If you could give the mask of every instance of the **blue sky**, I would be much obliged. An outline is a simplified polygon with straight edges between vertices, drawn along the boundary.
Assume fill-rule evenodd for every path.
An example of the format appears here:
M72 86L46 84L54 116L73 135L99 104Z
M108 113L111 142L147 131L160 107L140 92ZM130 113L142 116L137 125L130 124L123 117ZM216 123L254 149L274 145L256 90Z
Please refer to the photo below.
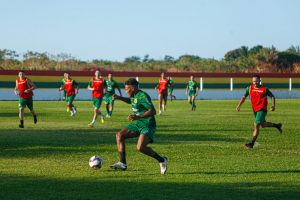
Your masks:
M13 0L0 0L1 9L0 16L1 21L0 40L0 49L11 49L23 54L28 50L43 52L47 51L52 54L68 53L82 60L102 59L123 61L125 57L136 56L142 57L148 53L151 58L163 59L166 54L175 57L185 54L197 55L201 57L221 59L227 51L243 46L253 47L258 44L268 47L274 46L280 51L285 50L292 45L300 45L300 36L299 15L300 1L296 0L105 0Z

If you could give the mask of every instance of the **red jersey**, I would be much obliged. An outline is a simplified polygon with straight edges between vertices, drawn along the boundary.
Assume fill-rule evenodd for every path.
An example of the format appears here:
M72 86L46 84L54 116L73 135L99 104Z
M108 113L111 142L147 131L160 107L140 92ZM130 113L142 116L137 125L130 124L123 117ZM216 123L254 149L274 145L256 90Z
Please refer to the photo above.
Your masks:
M165 93L167 93L168 89L168 87L169 81L166 79L160 79L159 82L158 89L160 94Z
M32 97L33 96L33 92L31 91L27 93L23 92L26 90L32 87L28 84L28 82L27 78L25 78L22 80L19 79L19 78L15 81L17 81L17 87L19 91L19 97L22 98L27 99Z
M267 87L263 86L256 88L254 84L252 84L249 89L250 98L252 105L253 111L256 112L260 111L261 110L267 110L268 101L267 99L268 91Z
M76 81L72 80L73 79L67 80L66 79L62 82L64 82L64 84L66 92L66 96L70 96L75 94L75 87L78 85Z
M102 78L97 79L95 77L90 81L89 85L91 85L89 86L95 89L92 92L92 97L95 98L99 98L104 96L104 90L103 92L105 85L106 87L106 81Z

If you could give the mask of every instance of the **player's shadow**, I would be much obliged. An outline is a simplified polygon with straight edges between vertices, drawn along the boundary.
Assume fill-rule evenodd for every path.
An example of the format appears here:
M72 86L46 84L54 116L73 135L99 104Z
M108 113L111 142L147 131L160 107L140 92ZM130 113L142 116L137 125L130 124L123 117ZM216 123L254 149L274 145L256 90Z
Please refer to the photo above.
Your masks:
M169 174L173 174L175 175L180 174L184 175L185 174L198 175L196 174L209 175L235 175L252 174L296 174L300 173L300 170L294 170L290 169L292 170L267 170L249 171L242 171L236 172L230 171L230 172L212 171L207 172L203 171L196 171L192 172L174 173L170 172Z
M81 152L87 152L99 150L104 151L115 151L115 149L110 148L108 144L112 144L115 145L115 134L118 129L107 129L104 128L100 129L66 129L48 130L44 130L26 129L17 131L13 129L9 130L3 130L0 136L0 157L41 157L49 155L62 154L68 154Z
M244 181L214 183L201 180L197 181L193 180L189 182L189 176L183 177L181 181L176 181L176 175L168 174L164 177L157 175L154 179L152 175L141 175L147 179L142 179L138 176L132 177L127 177L124 171L125 175L117 175L107 176L98 171L82 170L83 178L74 178L73 173L71 178L66 175L58 178L54 178L47 176L36 176L32 175L24 176L17 174L0 174L0 179L2 184L0 196L4 199L35 199L40 196L43 199L134 199L262 199L299 199L299 189L297 184L293 182L289 183L278 181L250 182L246 180ZM174 177L175 181L170 179Z
M230 135L207 133L208 132L210 131L205 131L205 130L202 132L197 132L185 134L168 134L170 133L164 134L158 134L156 137L159 142L159 143L163 143L182 142L192 142L209 141L213 141L232 142L244 142L245 140L246 139L235 137L234 137ZM205 132L207 132L206 133L202 133Z

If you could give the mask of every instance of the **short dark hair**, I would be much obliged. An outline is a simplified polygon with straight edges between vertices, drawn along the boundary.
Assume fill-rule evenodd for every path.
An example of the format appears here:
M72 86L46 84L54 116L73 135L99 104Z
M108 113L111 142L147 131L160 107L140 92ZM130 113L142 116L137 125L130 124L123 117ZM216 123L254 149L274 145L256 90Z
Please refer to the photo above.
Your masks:
M139 85L139 82L134 78L128 78L130 79L126 80L124 84L126 85L137 86Z
M100 69L96 69L95 71L99 71L100 73Z
M256 75L258 74L252 76L260 80L261 79L260 75Z

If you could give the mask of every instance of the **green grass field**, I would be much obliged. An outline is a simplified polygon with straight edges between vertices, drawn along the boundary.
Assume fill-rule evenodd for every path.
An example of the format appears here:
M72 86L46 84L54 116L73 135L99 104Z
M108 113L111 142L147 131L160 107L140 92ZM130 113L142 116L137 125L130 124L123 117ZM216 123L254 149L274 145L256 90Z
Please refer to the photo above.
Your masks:
M78 115L73 118L67 114L64 102L35 101L34 106L39 118L38 124L34 125L31 116L26 109L25 124L25 129L19 129L17 102L9 101L0 101L0 199L134 199L300 199L300 100L284 100L278 99L276 111L268 113L268 121L284 123L284 132L281 136L275 129L263 129L258 140L258 145L252 150L243 149L243 144L248 141L252 133L253 116L250 106L249 100L244 104L240 113L234 111L238 101L197 101L197 112L191 112L189 104L185 101L168 102L167 111L163 116L157 116L157 130L155 141L151 146L159 153L167 156L169 160L168 171L166 175L161 175L157 161L136 151L136 139L127 140L127 157L128 167L127 171L114 171L109 168L110 164L119 161L115 143L115 134L120 128L128 123L127 116L131 111L131 106L121 102L116 102L115 111L112 118L103 124L97 123L96 128L87 128L92 116L92 103L87 101L75 102L78 107ZM105 161L102 169L94 170L88 167L88 159L93 155L100 155ZM154 101L156 107L158 101Z

